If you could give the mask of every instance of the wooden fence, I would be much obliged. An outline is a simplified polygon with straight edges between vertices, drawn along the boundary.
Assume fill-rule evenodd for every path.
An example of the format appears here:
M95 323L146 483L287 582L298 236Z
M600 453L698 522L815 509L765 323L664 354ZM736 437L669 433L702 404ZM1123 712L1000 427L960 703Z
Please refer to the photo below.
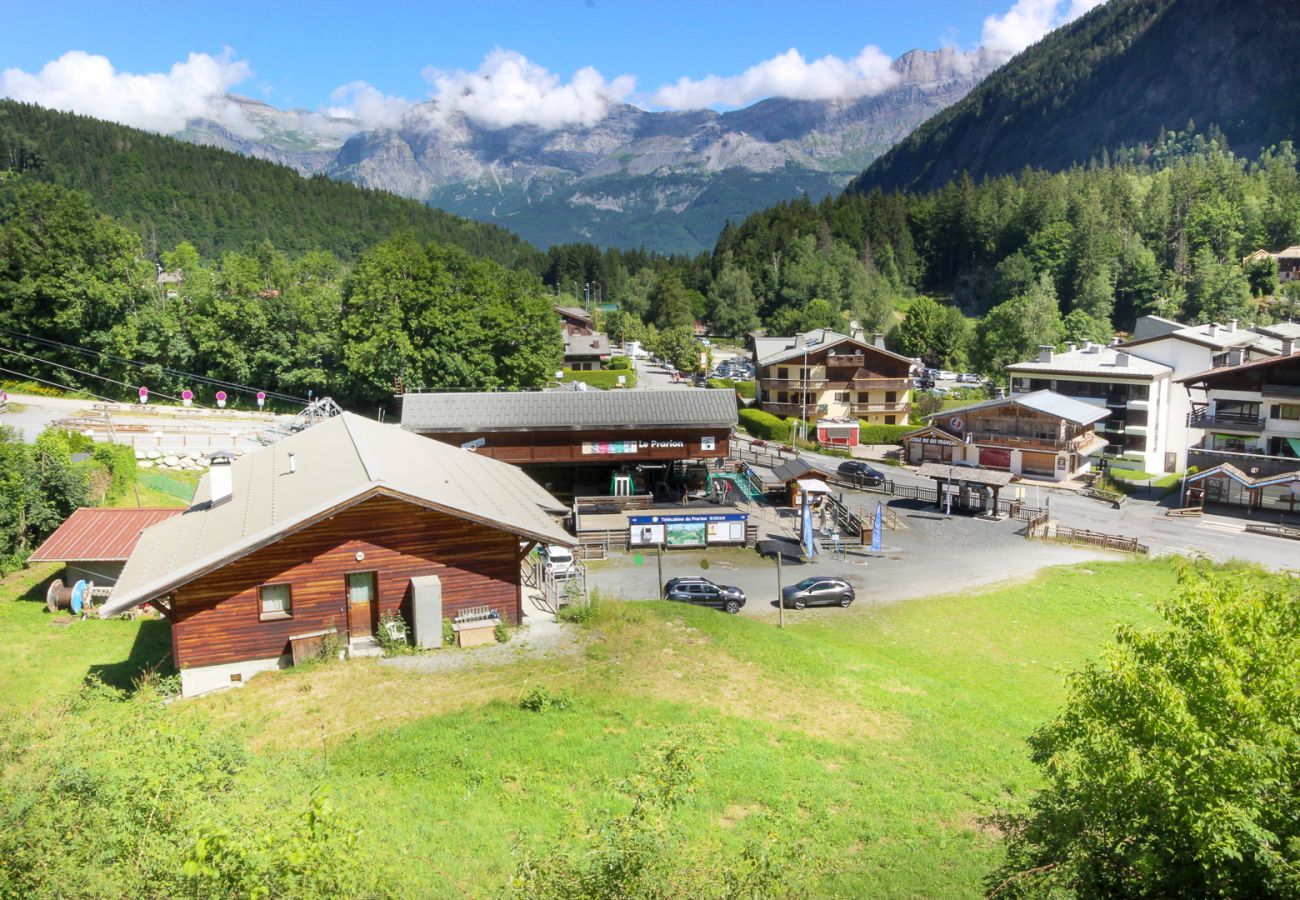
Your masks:
M1151 549L1134 538L1067 527L1048 521L1026 528L1026 534L1028 538L1080 545L1092 546L1103 549L1140 555L1149 555Z

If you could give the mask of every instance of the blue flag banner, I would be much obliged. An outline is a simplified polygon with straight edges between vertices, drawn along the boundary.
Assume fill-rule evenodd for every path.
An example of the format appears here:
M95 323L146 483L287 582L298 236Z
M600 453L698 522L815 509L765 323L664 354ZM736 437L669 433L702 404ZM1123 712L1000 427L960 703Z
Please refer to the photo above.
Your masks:
M815 554L817 550L814 535L813 523L808 492L804 490L802 506L802 540L804 556L811 559Z
M881 549L882 541L883 504L878 500L874 515L871 544L871 550L878 553Z

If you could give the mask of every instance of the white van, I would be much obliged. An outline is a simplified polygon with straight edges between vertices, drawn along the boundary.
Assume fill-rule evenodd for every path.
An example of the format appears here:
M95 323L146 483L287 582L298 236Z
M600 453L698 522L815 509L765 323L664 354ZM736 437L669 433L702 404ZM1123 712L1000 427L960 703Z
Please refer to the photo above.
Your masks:
M538 555L546 572L554 579L564 579L576 575L575 562L571 549L556 545L543 545L538 548Z

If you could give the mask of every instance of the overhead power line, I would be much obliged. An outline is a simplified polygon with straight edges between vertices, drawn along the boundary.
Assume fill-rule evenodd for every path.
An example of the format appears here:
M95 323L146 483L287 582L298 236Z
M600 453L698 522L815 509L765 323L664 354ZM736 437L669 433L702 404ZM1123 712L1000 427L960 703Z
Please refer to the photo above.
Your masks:
M137 386L113 378L40 358L1 346L0 351L42 364L48 365L88 377L95 378L131 389ZM157 392L157 396L177 402L181 402L180 398Z
M64 390L68 390L68 386L32 375L3 367L0 367L0 371L23 379L37 382ZM108 398L94 393L90 391L84 391L96 399L111 403L118 402Z
M156 364L132 360L104 352L81 347L52 339L27 334L11 329L0 327L0 332L53 347L57 347L139 368L155 365L162 372L179 378L254 395L259 392L263 393L267 396L296 403L307 402L306 398L209 377Z

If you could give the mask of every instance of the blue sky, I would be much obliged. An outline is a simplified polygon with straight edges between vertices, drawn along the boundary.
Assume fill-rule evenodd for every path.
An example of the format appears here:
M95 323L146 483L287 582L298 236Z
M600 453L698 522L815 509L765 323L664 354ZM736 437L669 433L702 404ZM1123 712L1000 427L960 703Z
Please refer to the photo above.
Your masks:
M0 93L163 130L177 117L196 110L195 95L234 91L282 106L384 119L413 102L437 96L479 96L465 111L505 123L540 107L539 124L589 116L604 103L625 101L652 108L729 107L773 95L817 97L874 93L888 86L887 60L913 48L935 49L946 44L967 52L992 40L1004 57L1099 0L886 0L780 2L587 0L440 2L141 2L54 2L10 4L0 38ZM522 90L505 89L513 78Z

